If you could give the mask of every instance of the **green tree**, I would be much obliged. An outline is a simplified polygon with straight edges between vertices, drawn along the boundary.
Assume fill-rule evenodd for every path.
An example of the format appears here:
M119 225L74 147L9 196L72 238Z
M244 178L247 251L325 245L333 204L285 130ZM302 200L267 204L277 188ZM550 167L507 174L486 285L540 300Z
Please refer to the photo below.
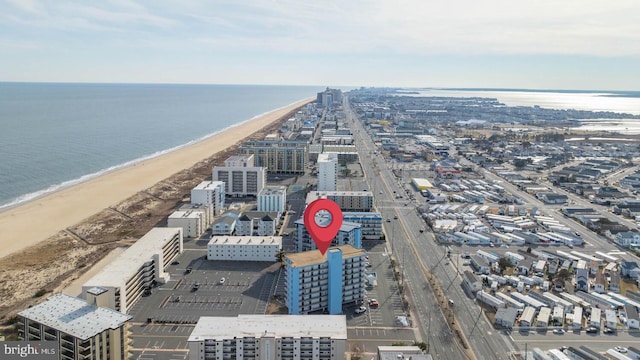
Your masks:
M505 257L501 257L498 261L498 265L501 271L504 272L508 267L512 266L512 265L511 261L507 258Z

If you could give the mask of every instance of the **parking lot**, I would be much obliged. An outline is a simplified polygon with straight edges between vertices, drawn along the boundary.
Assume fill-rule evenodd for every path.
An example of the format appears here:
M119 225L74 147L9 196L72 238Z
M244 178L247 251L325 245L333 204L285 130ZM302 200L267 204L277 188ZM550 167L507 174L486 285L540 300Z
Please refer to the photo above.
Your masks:
M132 351L135 359L185 359L188 337L200 316L235 316L239 314L265 314L270 297L276 286L279 264L264 262L240 262L210 261L206 260L206 241L186 241L184 253L179 256L176 263L169 266L166 271L170 273L171 280L152 289L151 294L143 297L135 304L130 313L133 317L131 324Z
M347 316L347 325L350 327L359 327L366 326L381 327L400 326L397 319L398 316L406 316L398 286L386 251L384 242L378 241L366 241L364 246L368 251L369 260L371 267L367 268L367 272L375 272L377 280L377 286L367 288L365 303L362 305L368 310L361 314L356 314L355 311L359 305L345 308L345 313ZM369 305L369 301L374 299L378 301L379 306L373 307Z

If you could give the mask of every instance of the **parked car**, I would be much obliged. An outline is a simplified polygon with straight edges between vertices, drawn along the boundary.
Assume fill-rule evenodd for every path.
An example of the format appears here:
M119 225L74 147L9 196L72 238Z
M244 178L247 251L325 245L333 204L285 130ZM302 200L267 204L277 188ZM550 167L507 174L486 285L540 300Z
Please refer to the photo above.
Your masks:
M586 333L597 333L598 329L597 328L592 326L593 327L590 327L586 329Z
M614 334L615 332L615 331L609 328L605 328L603 331L604 334Z
M176 260L176 261L171 262L171 265L179 265L180 263L180 262Z
M553 332L555 334L561 335L565 334L565 330L563 329L554 329Z
M617 346L613 349L620 353L626 353L627 351L628 350L624 347L621 346Z
M356 309L355 310L355 314L361 314L366 312L367 310L367 308L363 306L361 306Z

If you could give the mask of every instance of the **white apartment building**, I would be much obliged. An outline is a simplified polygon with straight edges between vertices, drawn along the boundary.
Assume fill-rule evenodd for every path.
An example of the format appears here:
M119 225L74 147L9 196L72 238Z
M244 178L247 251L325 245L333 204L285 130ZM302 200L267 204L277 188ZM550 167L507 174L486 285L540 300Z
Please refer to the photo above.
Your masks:
M213 207L211 204L192 204L190 203L182 205L179 209L181 211L191 211L198 212L202 213L203 222L205 230L210 227L214 220Z
M213 260L236 261L264 261L275 262L277 255L282 248L282 238L278 236L213 236L207 246L207 260Z
M235 236L248 236L252 235L263 236L272 236L276 234L276 229L278 221L278 212L246 211L237 219L235 227Z
M46 341L57 342L57 359L66 360L124 360L129 358L128 353L127 323L132 317L114 310L98 306L81 299L61 293L56 293L41 303L18 313L18 333L21 340L28 341Z
M266 167L258 167L254 165L254 154L248 155L234 155L225 160L225 166L217 166L213 168L212 177L214 181L222 181L225 185L225 191L227 196L239 197L251 195L256 197L266 185Z
M266 360L344 360L347 349L347 328L345 315L246 315L242 314L235 317L201 317L188 338L190 360L223 359Z
M179 227L183 229L183 234L185 238L196 238L203 234L206 229L203 217L203 213L201 212L190 210L185 211L179 210L169 215L167 221L167 227Z
M326 198L335 202L336 202L343 212L368 212L372 211L373 205L373 194L368 191L313 191L308 193L306 200L307 205L318 198Z
M337 190L337 180L338 162L338 158L337 154L333 153L321 153L318 157L317 164L318 176L317 191L333 191Z
M287 204L286 199L286 192L287 190L285 186L280 186L276 187L266 187L262 189L258 195L257 204L257 210L260 211L277 212L280 214L284 212L286 208Z
M99 288L106 291L100 293L100 297L105 299L102 305L126 314L141 296L145 290L151 287L154 282L165 283L170 279L170 274L164 270L183 250L183 235L182 228L157 228L152 229L113 261L107 265L97 274L83 284L82 291L88 301L95 298L95 289Z
M203 181L191 190L191 204L208 204L212 205L212 210L214 215L220 214L225 205L225 184L220 181Z

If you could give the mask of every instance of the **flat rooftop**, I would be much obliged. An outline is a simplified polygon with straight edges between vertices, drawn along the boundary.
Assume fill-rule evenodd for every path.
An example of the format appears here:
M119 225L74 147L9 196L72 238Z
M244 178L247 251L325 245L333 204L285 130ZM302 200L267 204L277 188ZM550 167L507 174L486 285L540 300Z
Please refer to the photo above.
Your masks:
M224 340L239 337L251 337L260 338L266 336L301 338L299 337L329 337L333 339L347 339L346 315L246 315L242 314L235 317L201 317L189 337L188 341L193 342L208 339Z
M293 267L299 267L317 264L325 263L327 260L326 256L321 254L320 250L314 250L299 253L289 254L285 257L290 260ZM364 256L367 254L364 250L355 248L351 245L341 245L343 246L332 247L327 250L338 249L342 252L342 258L344 259L356 257L360 256Z
M117 329L133 317L111 309L96 306L88 303L84 300L68 295L61 293L53 295L43 302L25 310L21 311L18 315L68 334L74 337L84 340L88 339L108 329Z
M182 236L182 228L165 228L157 227L152 229L132 245L112 262L108 264L98 273L86 282L82 287L123 287L133 274L138 271L143 264L152 260L152 256L158 253L162 253L162 247L179 232Z
M209 246L214 245L277 245L282 246L282 237L278 236L213 236L208 244Z
M210 189L212 190L219 186L225 187L224 182L220 181L202 181L202 182L197 185L197 186L192 189L195 190L203 190Z

